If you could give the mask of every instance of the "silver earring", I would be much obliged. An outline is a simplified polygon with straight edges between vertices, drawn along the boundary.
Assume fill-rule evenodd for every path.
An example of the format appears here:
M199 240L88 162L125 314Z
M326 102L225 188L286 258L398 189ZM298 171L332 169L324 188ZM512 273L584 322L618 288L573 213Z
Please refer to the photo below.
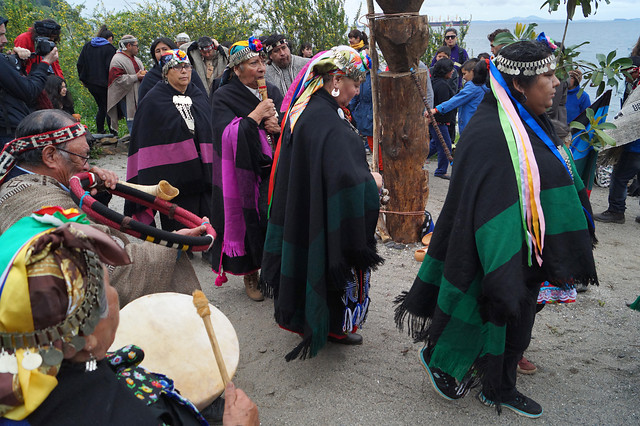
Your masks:
M85 372L92 372L96 370L97 368L97 360L92 353L91 355L90 353L90 358L87 362L86 360L85 368Z
M338 88L334 88L333 90L332 88L331 95L334 97L338 97L340 94L340 90Z

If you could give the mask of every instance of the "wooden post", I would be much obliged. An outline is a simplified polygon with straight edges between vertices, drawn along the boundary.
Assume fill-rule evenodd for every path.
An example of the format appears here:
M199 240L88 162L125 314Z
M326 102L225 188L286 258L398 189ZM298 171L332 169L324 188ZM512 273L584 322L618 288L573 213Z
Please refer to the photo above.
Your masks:
M416 15L422 0L376 0L386 13L409 13L405 15L385 16L375 19L372 31L389 67L389 71L379 74L377 95L380 102L377 116L373 118L378 120L384 170L385 185L389 192L390 200L387 206L386 221L387 228L393 240L400 243L412 243L420 240L420 228L424 218L423 213L428 197L428 173L423 169L428 153L428 131L427 120L423 116L424 105L409 71L417 67L420 57L428 44L428 17ZM423 87L427 87L428 72L418 69L417 76Z
M393 240L400 243L412 243L420 240L420 227L424 219L423 213L428 197L428 173L423 167L428 154L428 139L427 120L423 116L422 101L409 72L404 73L384 72L379 75L380 98L384 100L379 111L382 128L382 158L384 166L385 185L390 193L390 200L387 206L386 225ZM424 87L426 86L427 71L418 69L417 75ZM405 214L396 214L392 212L399 212Z

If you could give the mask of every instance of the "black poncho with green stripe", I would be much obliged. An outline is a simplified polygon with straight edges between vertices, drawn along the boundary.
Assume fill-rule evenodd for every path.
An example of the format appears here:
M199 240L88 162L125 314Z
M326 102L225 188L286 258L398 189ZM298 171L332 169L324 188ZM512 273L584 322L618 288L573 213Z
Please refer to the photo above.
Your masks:
M329 297L344 288L350 268L363 270L379 264L382 260L376 253L375 230L379 208L379 199L376 185L367 165L362 141L343 119L338 116L338 104L323 88L313 95L291 134L289 122L285 126L276 174L262 265L262 286L266 295L274 295L275 320L283 328L303 335L303 342L287 355L287 360L314 356L325 345L330 328Z
M397 298L396 323L401 330L406 322L410 334L417 340L425 341L430 349L429 367L438 368L460 380L486 375L484 383L497 384L502 374L502 359L505 348L506 323L519 317L521 304L527 303L527 287L534 290L545 280L563 286L567 283L598 284L592 250L595 241L589 202L582 182L571 163L575 181L571 178L564 165L526 124L540 173L542 206L546 223L542 267L534 259L530 266L521 218L516 177L505 138L500 126L496 99L489 93L482 102L463 133L457 147L452 178L446 200L437 222L428 252L411 289ZM536 120L552 139L558 139L545 115Z

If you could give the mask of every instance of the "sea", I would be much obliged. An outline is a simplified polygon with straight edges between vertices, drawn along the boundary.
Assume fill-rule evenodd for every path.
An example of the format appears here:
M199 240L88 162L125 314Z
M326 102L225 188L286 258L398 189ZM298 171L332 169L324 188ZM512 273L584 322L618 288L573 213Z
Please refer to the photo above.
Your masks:
M592 21L586 20L569 23L565 42L566 46L576 45L586 41L590 42L580 48L581 53L578 58L589 62L597 63L596 53L608 54L611 50L616 50L616 58L629 56L640 35L640 20L636 20ZM469 56L474 57L483 52L490 52L490 47L487 35L500 27L513 31L517 23L501 21L489 22L485 21L475 22L471 21L469 30L464 39ZM543 32L559 43L562 39L564 28L564 22L555 22L541 21L536 28L536 33ZM608 122L612 119L620 108L620 103L624 89L624 84L619 84L619 91L612 94ZM595 101L596 87L588 87L584 90L589 94L591 101ZM522 22L528 24L532 22Z

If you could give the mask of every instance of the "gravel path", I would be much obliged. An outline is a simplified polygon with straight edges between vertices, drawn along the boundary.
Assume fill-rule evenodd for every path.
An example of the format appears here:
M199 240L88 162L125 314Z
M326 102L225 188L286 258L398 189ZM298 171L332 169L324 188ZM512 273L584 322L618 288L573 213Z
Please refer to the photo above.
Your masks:
M193 263L207 297L233 322L240 344L240 364L234 380L258 404L262 425L345 424L378 425L432 424L526 424L533 422L507 410L500 416L475 400L475 390L462 400L449 402L436 395L417 357L420 346L394 328L392 301L400 292L410 287L420 265L412 258L417 245L398 250L379 245L379 251L387 262L373 274L371 294L372 302L367 322L362 332L364 344L358 348L328 344L315 359L287 363L283 356L299 342L298 336L278 328L273 319L273 306L270 300L257 304L246 297L241 278L233 277L222 287L213 287L214 276L209 267L196 256ZM548 306L537 316L531 345L525 355L539 368L535 375L518 377L519 390L539 402L546 411L537 424L640 424L640 343L638 329L640 313L625 307L639 295L640 224L633 220L640 212L637 198L629 198L626 224L598 224L597 232L600 243L595 252L601 286L579 295L577 303L564 306ZM94 164L116 171L123 179L126 171L126 147L105 148L105 153ZM448 181L432 177L427 208L437 220L448 187ZM591 197L595 213L606 209L608 189L595 187ZM434 162L427 167L433 172Z

